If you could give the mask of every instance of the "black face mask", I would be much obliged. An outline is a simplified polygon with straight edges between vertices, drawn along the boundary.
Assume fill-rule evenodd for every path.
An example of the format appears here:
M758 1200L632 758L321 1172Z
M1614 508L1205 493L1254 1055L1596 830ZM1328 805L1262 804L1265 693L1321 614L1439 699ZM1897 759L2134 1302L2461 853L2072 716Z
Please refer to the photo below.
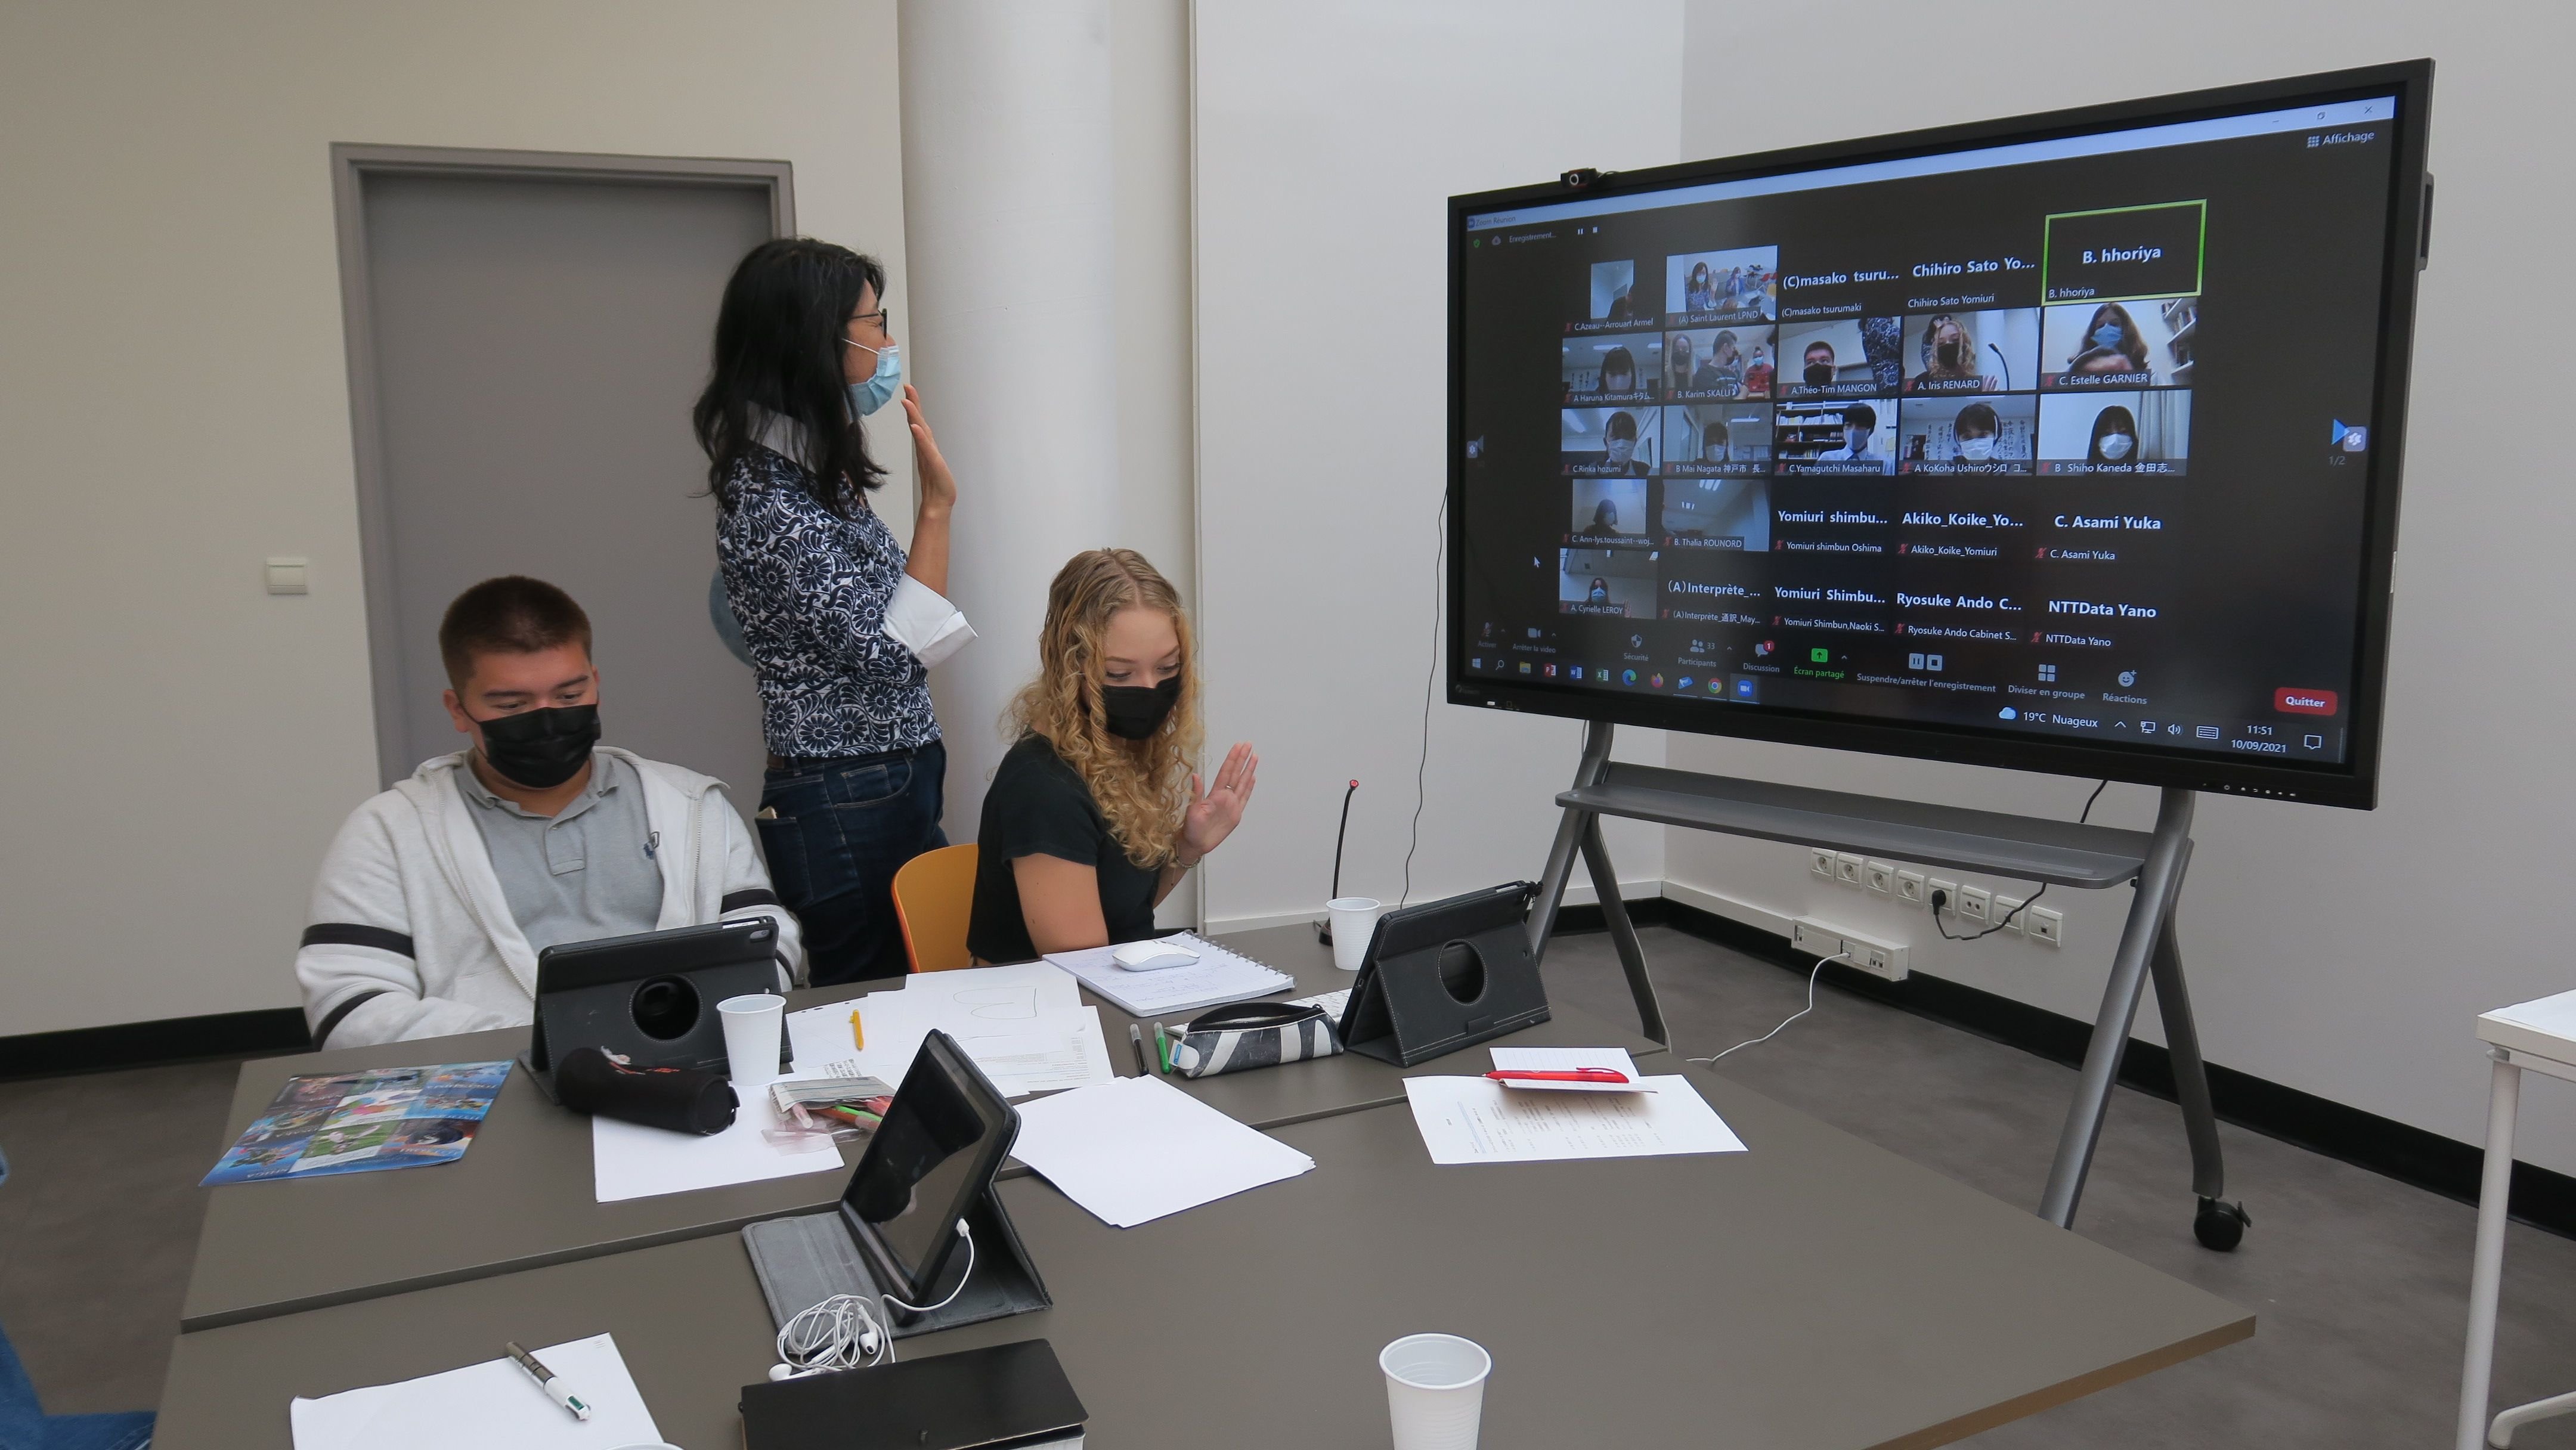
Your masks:
M1162 726L1176 705L1180 691L1180 677L1176 675L1153 687L1105 685L1102 692L1104 724L1109 733L1123 739L1139 740L1148 738Z
M1835 367L1827 363L1812 363L1807 365L1804 371L1804 377L1807 384L1819 386L1831 384L1835 378Z
M534 709L477 723L481 727L484 758L494 771L515 784L534 790L550 789L572 778L588 760L601 734L596 704Z

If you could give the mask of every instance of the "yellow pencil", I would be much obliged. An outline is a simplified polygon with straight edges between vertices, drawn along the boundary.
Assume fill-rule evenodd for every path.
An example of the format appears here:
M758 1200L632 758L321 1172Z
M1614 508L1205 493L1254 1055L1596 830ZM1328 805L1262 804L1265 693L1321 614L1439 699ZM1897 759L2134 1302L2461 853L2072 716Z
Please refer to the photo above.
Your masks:
M854 1009L850 1016L854 1048L863 1051L865 1046L860 1012Z

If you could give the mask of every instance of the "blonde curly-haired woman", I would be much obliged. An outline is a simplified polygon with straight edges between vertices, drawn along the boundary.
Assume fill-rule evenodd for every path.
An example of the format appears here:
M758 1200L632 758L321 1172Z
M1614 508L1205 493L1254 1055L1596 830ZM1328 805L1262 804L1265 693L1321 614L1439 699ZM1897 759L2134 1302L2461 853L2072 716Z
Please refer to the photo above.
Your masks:
M1065 565L1050 586L1037 676L1017 695L1008 718L1021 736L998 768L983 803L968 949L979 961L1003 963L1152 936L1154 909L1193 867L1233 832L1253 792L1258 761L1248 743L1235 744L1205 791L1194 768L1203 733L1189 621L1171 584L1136 551L1110 548L1080 553Z

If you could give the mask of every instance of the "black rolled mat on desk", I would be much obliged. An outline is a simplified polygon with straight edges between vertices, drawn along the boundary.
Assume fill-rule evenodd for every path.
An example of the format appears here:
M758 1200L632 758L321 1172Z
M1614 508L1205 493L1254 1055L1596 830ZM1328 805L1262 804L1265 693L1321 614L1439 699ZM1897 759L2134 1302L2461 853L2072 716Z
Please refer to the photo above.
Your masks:
M668 1130L703 1135L720 1133L734 1123L739 1103L726 1074L698 1069L639 1069L619 1066L597 1047L583 1047L562 1054L554 1079L560 1103L573 1110Z

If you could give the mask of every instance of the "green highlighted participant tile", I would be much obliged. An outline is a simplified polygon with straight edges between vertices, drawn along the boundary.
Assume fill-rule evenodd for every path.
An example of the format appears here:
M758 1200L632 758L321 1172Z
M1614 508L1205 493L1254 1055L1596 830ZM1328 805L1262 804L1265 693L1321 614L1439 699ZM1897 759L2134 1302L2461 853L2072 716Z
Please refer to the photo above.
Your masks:
M2201 291L2206 223L2206 202L2194 200L2049 215L2044 221L2042 277L2043 297L2046 302L2111 301L2196 295Z

